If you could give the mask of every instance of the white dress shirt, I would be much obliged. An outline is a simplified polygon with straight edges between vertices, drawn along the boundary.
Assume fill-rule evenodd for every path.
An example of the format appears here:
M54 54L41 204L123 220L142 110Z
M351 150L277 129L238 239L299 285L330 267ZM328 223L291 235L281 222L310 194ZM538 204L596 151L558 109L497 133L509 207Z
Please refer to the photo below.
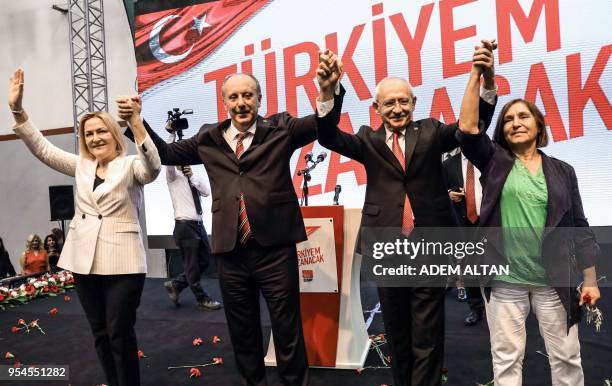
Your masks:
M237 142L238 142L237 135L241 132L236 128L232 122L228 128L223 132L223 136L226 141L234 153L236 152ZM256 128L256 120L249 128L246 132L248 134L242 139L243 148L243 152L247 150L250 146L253 140L255 134Z
M201 217L197 212L188 179L183 173L178 171L175 166L166 166L166 176L168 187L172 202L175 220L185 220L202 221ZM210 195L210 188L207 182L199 175L193 173L190 179L193 185L198 191L200 195L205 197ZM171 134L167 141L169 144L175 141L175 134Z

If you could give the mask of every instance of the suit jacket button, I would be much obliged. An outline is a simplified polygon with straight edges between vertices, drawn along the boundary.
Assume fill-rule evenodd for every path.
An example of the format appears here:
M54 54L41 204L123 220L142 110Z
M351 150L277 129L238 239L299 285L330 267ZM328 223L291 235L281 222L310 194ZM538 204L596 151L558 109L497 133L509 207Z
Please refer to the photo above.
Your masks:
M82 214L82 219L85 219L86 217L86 215L84 214Z
M101 220L103 216L100 214L98 215L98 219L100 219Z

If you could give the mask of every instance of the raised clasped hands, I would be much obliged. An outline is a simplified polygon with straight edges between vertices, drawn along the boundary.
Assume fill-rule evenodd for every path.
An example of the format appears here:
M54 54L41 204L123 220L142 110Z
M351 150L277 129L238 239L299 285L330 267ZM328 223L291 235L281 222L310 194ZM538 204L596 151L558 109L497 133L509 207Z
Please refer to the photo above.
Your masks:
M135 120L140 121L140 113L142 108L142 104L140 96L136 95L130 96L121 96L116 99L119 117L124 120L131 124Z
M317 74L317 78L321 92L321 97L323 101L332 99L335 91L336 86L342 74L343 66L341 61L333 51L326 49L319 52L319 62L316 74Z
M473 63L473 69L483 76L485 88L490 89L494 88L494 78L495 74L494 65L494 57L493 52L497 47L497 43L495 39L488 40L483 38L480 45L475 46L472 63Z

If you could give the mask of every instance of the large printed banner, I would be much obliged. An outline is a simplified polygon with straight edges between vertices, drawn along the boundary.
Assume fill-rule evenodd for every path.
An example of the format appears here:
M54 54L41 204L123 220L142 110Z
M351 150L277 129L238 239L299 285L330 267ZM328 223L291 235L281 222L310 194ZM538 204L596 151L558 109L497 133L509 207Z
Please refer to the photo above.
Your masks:
M227 115L222 104L220 85L225 76L238 71L253 73L260 81L263 91L260 114L267 115L286 110L298 117L313 113L318 90L315 75L318 51L327 47L338 53L344 63L345 74L341 80L347 90L340 127L347 132L356 132L362 124L377 126L381 123L371 107L377 82L389 75L408 78L418 99L415 113L416 119L431 116L449 123L457 118L474 47L481 38L496 38L499 44L495 59L500 106L514 98L523 97L536 102L545 114L552 143L545 150L548 154L568 162L576 169L586 214L592 225L612 225L612 211L608 191L612 181L612 110L609 97L612 89L612 70L609 65L612 48L612 29L608 28L612 5L609 0L453 0L433 1L367 0L251 1L225 0L138 16L137 21L137 51L139 85L144 101L144 115L154 127L163 128L167 111L174 107L195 109L186 136L194 135L201 124L225 119ZM347 207L362 207L366 181L365 169L356 162L333 153L312 172L310 204L331 205L335 185L342 185L340 203ZM147 230L150 235L172 234L172 208L164 178L146 186ZM291 164L295 189L301 196L302 177L295 172L304 167L304 154L313 151L315 155L324 150L317 142L295 152ZM222 196L222 187L213 187L213 195ZM195 172L206 173L200 166Z

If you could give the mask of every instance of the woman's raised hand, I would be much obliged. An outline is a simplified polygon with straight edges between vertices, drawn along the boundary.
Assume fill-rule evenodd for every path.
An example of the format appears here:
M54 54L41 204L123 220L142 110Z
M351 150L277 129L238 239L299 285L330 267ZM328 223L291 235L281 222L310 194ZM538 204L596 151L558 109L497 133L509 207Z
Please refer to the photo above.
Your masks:
M21 69L17 69L14 73L10 80L9 86L8 101L9 106L13 114L13 116L17 124L21 124L27 120L27 116L24 111L22 104L24 85L24 71Z

